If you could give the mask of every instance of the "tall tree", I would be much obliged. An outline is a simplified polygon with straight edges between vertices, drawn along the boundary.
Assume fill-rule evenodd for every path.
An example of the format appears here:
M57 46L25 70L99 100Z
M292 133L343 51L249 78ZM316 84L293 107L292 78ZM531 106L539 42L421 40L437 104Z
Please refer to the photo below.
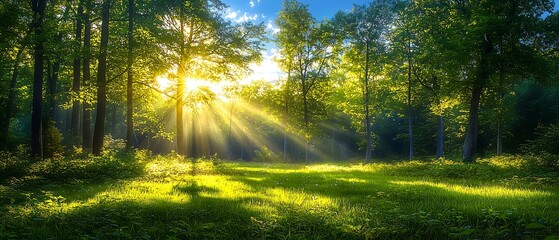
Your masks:
M128 0L128 36L127 71L128 72L127 79L127 102L126 125L127 123L126 145L127 149L131 149L134 145L134 135L133 112L134 103L133 100L133 50L134 40L133 36L134 28L134 0Z
M502 39L506 39L507 45L515 47L507 53L526 53L531 56L533 51L527 51L533 42L531 32L536 23L541 21L541 17L544 12L551 12L553 1L525 1L515 0L504 3L499 1L471 1L458 2L455 8L462 21L456 21L464 28L470 28L463 37L458 36L464 45L468 47L471 53L469 62L475 62L474 69L467 82L470 93L468 122L462 155L463 162L474 162L478 137L480 100L484 91L490 84L498 69L501 61L497 56L501 54L503 49L498 46ZM521 62L518 66L522 67L523 74L535 74L534 68L524 68L531 64L527 62Z
M297 80L303 106L303 121L305 133L305 161L309 163L309 142L311 138L311 116L310 99L320 82L327 79L328 72L331 68L330 62L334 56L332 40L334 39L327 23L317 23L308 10L307 6L295 0L284 0L282 9L276 21L281 30L277 36L277 44L286 55L283 57L284 61L292 61L292 70Z
M83 7L82 0L78 0L78 6L76 18L75 35L75 44L73 66L73 73L72 92L73 96L71 124L71 131L74 136L78 136L79 130L80 116L80 102L78 97L80 93L81 69L81 61L82 51L81 46L82 36L82 31Z
M31 143L32 157L43 158L42 128L43 88L44 54L44 45L42 37L43 33L43 23L46 4L46 0L31 0L31 8L33 12L34 47L34 69L33 92L33 105L31 127Z
M169 31L170 41L164 42L171 50L168 57L174 60L176 72L173 76L177 82L175 95L176 103L176 119L177 129L176 133L177 153L186 155L186 146L184 132L183 110L185 103L185 84L189 84L187 79L202 76L208 80L217 80L225 76L233 76L235 72L247 71L248 62L260 61L260 53L264 32L264 28L262 24L255 25L250 23L235 24L222 18L225 6L220 0L197 0L185 2L162 1L158 3L160 8L165 9L158 18Z
M342 34L349 43L345 52L345 58L351 66L358 66L358 75L362 77L361 83L362 93L364 117L363 121L364 125L366 142L365 153L365 162L369 163L371 161L372 141L371 114L371 103L372 85L371 80L375 75L379 75L386 60L387 41L385 37L388 33L392 15L390 3L387 1L375 1L367 6L359 5L355 5L351 13L338 12L334 19L334 23L347 34Z
M82 85L85 90L85 87L90 86L91 74L90 70L91 46L91 17L92 7L91 0L83 0L85 10L83 15L84 21L84 30L83 45L84 51L82 60L83 62L83 74ZM91 119L91 101L89 97L84 97L83 103L82 122L82 146L85 152L91 151L92 147Z
M111 0L104 0L102 6L102 14L101 37L99 54L98 59L97 84L97 101L95 125L92 146L92 153L95 155L100 155L103 146L105 122L107 99L106 93L107 89L107 82L106 78L107 72L107 51L109 36L109 21Z

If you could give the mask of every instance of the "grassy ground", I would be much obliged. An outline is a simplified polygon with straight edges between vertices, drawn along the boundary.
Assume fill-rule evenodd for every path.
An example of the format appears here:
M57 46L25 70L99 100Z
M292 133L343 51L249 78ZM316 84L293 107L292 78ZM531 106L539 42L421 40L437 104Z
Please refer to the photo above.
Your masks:
M17 177L5 178L0 183L0 239L77 239L344 239L559 239L559 173L532 167L523 159L516 157L493 158L467 165L447 160L416 162L361 164L336 163L305 165L224 162L216 160L201 160L194 162L176 157L152 157L140 152L132 156L117 156L69 158L30 164Z

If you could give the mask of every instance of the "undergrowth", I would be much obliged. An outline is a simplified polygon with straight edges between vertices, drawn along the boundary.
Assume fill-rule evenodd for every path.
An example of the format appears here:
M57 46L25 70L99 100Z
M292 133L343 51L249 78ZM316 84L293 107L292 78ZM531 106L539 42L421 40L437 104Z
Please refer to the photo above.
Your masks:
M207 159L187 159L179 155L155 156L142 150L131 153L109 152L98 158L84 154L37 162L23 161L15 155L5 155L8 160L0 169L11 174L0 183L0 239L287 239L537 239L556 239L559 234L559 172L535 165L527 158L516 156L495 157L481 160L474 164L465 164L447 159L365 164L326 163L313 165L227 162L214 157Z

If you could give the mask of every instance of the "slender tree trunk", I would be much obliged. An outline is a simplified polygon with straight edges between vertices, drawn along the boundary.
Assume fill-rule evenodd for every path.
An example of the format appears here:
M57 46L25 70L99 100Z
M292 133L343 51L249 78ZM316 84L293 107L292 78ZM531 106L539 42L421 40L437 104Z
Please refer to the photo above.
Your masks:
M191 149L191 155L193 159L196 159L200 157L199 151L201 151L198 147L197 145L198 135L197 127L195 119L195 113L192 113L191 124L191 139L190 143Z
M467 129L466 132L465 141L464 145L462 158L464 162L475 162L474 157L476 150L477 145L478 129L478 118L479 104L481 96L481 91L482 91L481 87L473 87L472 92L470 103L470 109Z
M443 156L444 152L444 132L443 117L444 116L441 115L437 116L437 148L436 157L439 158Z
M97 103L95 125L93 138L92 153L95 155L100 155L103 145L107 101L106 94L107 53L109 29L110 0L104 0L103 4L102 15L101 37L99 59L98 57L97 92Z
M309 121L308 106L307 95L305 89L303 92L304 117L305 129L305 162L308 164L310 162L309 155L309 138L308 134L309 128Z
M363 83L364 85L364 92L365 122L366 142L365 163L370 163L371 161L372 142L371 131L370 105L370 90L369 75L370 53L369 43L367 40L366 45L366 50L365 71Z
M134 135L133 112L133 73L132 69L133 63L133 44L134 18L134 0L129 0L128 3L128 65L127 88L127 110L126 119L127 119L126 148L129 150L133 148L134 144Z
M228 159L231 160L233 159L233 154L232 149L233 151L232 142L232 124L233 106L233 102L230 103L229 121L228 138Z
M286 84L286 85L284 109L285 110L284 115L285 113L284 117L285 121L283 122L284 126L283 133L283 161L285 162L287 161L288 151L288 125L287 120L289 117L289 105L290 91L291 71L291 62L288 69L288 72Z
M498 156L502 155L502 120L500 119L498 120L497 133L497 154Z
M408 121L409 143L409 160L413 159L414 152L413 143L413 111L411 97L412 84L411 79L412 81L411 75L412 71L411 50L411 41L409 41L408 44L408 90L407 94L408 114Z
M185 49L185 39L184 35L185 29L185 22L183 14L183 10L181 8L180 25L181 30L180 43L180 60L178 68L177 81L176 111L177 143L177 153L181 155L186 155L186 148L184 136L183 108L183 97L185 89L185 78L186 74L185 67L186 62Z
M83 87L90 85L91 76L90 69L91 43L91 23L89 14L91 10L90 4L89 0L84 0L87 2L86 7L87 12L84 16L84 44L83 67ZM87 152L91 151L92 147L91 119L91 105L88 100L83 102L82 140L82 144L83 150Z
M54 59L54 61L50 67L48 76L47 80L48 86L49 110L49 119L55 122L55 126L59 127L58 118L58 108L56 100L57 88L57 84L59 76L60 64L60 60L58 59Z
M484 44L482 51L481 58L478 67L479 70L472 88L470 104L470 109L468 123L462 155L463 162L470 163L475 162L475 156L477 144L478 132L478 127L479 123L478 119L479 111L479 105L483 88L489 77L489 72L488 59L493 47L490 36L485 33L483 42Z
M335 155L336 139L335 141L336 137L336 131L335 127L332 127L332 133L331 150L331 160L335 160Z
M78 136L79 132L80 112L80 102L77 98L79 94L80 90L80 56L82 55L81 50L81 42L83 10L82 1L80 0L78 2L78 13L76 21L76 29L75 33L76 41L76 46L75 52L76 51L73 62L73 82L72 86L73 100L72 110L71 127L71 131L74 136Z
M499 78L498 108L497 131L497 154L498 156L502 155L502 133L503 111L504 91L503 86L504 78L503 67L501 64L501 68L499 72L500 75Z
M9 132L10 123L12 116L14 113L14 104L16 95L16 91L17 81L19 74L19 65L24 48L25 47L21 47L18 51L16 55L15 61L13 67L12 76L9 85L8 94L8 98L6 102L6 110L4 118L5 123L1 126L0 141L3 145L6 144L7 146L7 140Z
M44 14L46 5L46 0L32 0L32 8L34 15L33 29L35 34L34 43L34 77L33 86L32 109L31 132L31 153L32 157L41 158L43 157L42 128L43 88L44 52L44 47L42 39Z

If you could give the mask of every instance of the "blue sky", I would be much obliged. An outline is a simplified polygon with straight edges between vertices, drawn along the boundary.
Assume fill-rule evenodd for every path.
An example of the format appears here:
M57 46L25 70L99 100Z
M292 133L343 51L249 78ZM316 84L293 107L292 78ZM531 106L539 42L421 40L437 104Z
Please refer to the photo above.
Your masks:
M274 21L282 7L283 0L224 0L222 1L231 7L226 12L226 17L234 21L243 21L264 22L269 33L273 33L280 30L275 26ZM371 1L369 0L300 0L301 3L308 5L309 10L315 19L320 20L327 18L331 18L334 14L340 10L348 11L352 9L353 4L365 4ZM263 59L262 63L252 65L253 74L249 76L249 80L255 80L264 79L270 81L278 80L283 74L273 59L278 55L277 50L273 43L267 43L265 52L263 50Z
M221 0L225 3L230 6L226 13L226 17L234 21L243 21L264 22L267 26L267 30L271 33L279 31L273 23L282 7L283 0ZM315 19L320 20L327 18L331 18L335 13L341 10L347 11L351 10L353 4L367 4L372 0L298 0L302 3L308 5L309 10ZM277 55L277 51L273 43L267 43L266 50L262 52L264 58L262 63L252 65L253 74L248 78L253 80L260 79L265 79L271 81L276 80L283 75L273 59ZM555 11L559 11L559 0L555 0Z

